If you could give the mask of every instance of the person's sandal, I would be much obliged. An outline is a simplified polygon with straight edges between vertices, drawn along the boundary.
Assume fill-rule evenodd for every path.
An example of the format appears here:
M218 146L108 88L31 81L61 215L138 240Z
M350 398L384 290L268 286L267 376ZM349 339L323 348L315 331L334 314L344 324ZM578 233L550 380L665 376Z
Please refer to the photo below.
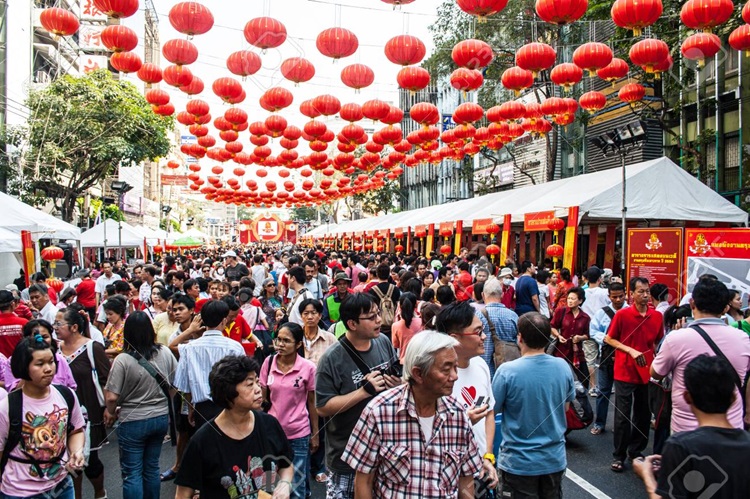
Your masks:
M597 426L593 426L590 431L591 434L594 435L599 435L603 433L605 429Z
M614 472L618 473L622 473L624 470L624 465L623 461L619 460L616 460L611 463L611 470Z
M162 482L174 480L176 476L176 472L172 469L170 468L160 474L160 481Z
M316 474L315 477L316 482L321 483L326 483L328 478L326 474L326 473L321 472L321 473Z

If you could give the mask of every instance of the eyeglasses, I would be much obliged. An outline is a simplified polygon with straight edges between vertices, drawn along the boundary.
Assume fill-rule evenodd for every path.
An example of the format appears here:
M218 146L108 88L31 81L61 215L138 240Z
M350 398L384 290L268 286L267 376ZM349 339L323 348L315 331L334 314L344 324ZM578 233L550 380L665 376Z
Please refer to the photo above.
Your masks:
M279 344L284 345L293 344L296 342L292 339L290 339L277 337L273 339L273 342Z
M360 317L359 316L359 320L370 321L377 321L381 319L380 315L380 311L379 310L368 316Z
M274 284L270 284L266 285L266 288L271 288L277 286Z
M58 321L55 321L53 324L54 327L57 328L65 326L67 327L68 325L67 323Z
M480 336L480 337L485 335L484 328L480 327L469 333L456 334L459 336L463 336L467 337L472 336Z

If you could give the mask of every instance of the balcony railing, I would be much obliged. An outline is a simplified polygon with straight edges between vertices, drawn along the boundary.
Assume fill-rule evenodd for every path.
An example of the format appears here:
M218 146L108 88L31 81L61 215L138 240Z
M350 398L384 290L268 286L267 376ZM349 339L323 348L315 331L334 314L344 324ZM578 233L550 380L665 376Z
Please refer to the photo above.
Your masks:
M736 191L740 189L740 183L739 168L725 168L722 175L720 175L719 180L719 192L727 192Z

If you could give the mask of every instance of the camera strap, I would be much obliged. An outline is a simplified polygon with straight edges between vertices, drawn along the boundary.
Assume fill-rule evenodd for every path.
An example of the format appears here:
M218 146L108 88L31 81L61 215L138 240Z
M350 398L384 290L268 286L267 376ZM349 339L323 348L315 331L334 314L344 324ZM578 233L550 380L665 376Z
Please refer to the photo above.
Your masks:
M339 341L343 345L344 349L361 372L363 377L371 372L371 368L368 366L357 352L352 343L346 337L344 334Z

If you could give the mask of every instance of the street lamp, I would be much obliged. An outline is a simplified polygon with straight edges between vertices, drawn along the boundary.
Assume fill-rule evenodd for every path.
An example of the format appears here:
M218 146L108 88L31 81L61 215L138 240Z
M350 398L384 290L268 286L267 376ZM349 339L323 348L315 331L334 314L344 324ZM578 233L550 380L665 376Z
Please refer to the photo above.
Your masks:
M639 119L590 140L601 150L605 157L620 156L621 160L622 174L622 199L621 242L621 264L622 276L624 279L624 274L626 262L626 216L627 212L626 197L626 156L634 151L642 149L646 141L647 137L646 127Z
M133 189L133 186L132 186L126 182L117 180L119 181L113 181L111 185L111 189L118 194L118 209L122 210L122 199L123 195ZM121 256L122 256L122 239L121 234L122 230L121 221L121 217L118 217L118 249L119 247ZM106 240L106 222L105 224L105 242Z
M164 217L166 217L166 229L167 235L169 232L169 225L170 227L169 219L169 215L172 210L172 207L167 205L162 205L161 210L162 213Z

